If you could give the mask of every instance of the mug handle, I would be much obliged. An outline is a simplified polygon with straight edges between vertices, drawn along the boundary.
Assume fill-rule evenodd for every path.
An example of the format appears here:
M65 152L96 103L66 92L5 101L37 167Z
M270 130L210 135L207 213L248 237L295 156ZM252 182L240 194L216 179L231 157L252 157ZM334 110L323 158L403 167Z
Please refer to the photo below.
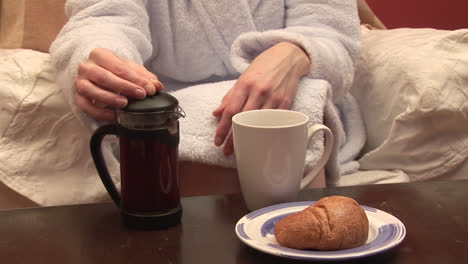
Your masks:
M93 134L90 141L90 148L93 160L99 176L105 187L107 191L116 205L120 208L121 197L110 175L108 170L103 156L101 147L102 141L106 135L118 135L118 126L114 124L110 124L99 127Z
M308 130L308 140L309 144L313 135L319 131L323 131L325 136L325 144L323 153L321 157L317 163L311 171L306 177L302 179L300 187L301 190L305 188L320 172L326 164L331 154L334 142L334 138L333 134L329 128L324 125L320 124L312 125Z

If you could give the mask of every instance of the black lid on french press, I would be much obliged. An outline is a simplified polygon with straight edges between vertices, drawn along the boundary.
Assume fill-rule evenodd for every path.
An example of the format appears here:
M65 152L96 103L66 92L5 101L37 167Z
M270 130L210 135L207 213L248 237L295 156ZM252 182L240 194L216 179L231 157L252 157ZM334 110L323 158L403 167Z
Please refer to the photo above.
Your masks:
M122 110L127 112L142 113L154 112L171 111L177 108L179 104L178 100L173 96L167 93L163 92L159 92L154 95L148 96L141 100L133 100L129 101L128 105L124 108Z
M185 113L181 108L177 99L173 96L167 93L159 92L152 96L147 96L146 98L139 100L130 100L126 107L117 111L118 123L122 126L129 129L147 130L162 129L169 127L173 127L175 122L181 117L185 117Z

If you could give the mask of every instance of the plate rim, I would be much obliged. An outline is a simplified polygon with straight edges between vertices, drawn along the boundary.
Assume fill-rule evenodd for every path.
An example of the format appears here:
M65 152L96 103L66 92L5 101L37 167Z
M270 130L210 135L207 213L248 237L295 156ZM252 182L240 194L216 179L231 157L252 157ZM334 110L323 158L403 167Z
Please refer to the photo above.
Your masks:
M286 208L295 207L306 207L312 205L318 201L299 201L295 202L282 203L269 206L250 212L242 217L237 221L234 229L237 236L243 243L250 247L265 253L275 256L292 259L316 261L319 260L332 261L347 260L366 257L387 251L397 246L402 243L406 236L406 227L402 221L395 216L385 211L372 207L364 205L359 205L366 211L367 211L385 215L393 220L391 223L396 225L401 228L401 234L396 238L376 249L362 252L356 252L350 255L349 254L340 256L326 255L320 256L314 255L308 256L300 255L296 255L288 253L281 253L281 249L274 248L264 244L260 244L252 241L259 241L251 239L247 240L239 233L239 226L254 219L259 216ZM309 250L301 250L286 248L284 249L301 251L306 254L312 252ZM322 252L331 252L332 255L334 251L319 251ZM254 218L249 221L249 216ZM293 213L298 212L302 209L292 212Z

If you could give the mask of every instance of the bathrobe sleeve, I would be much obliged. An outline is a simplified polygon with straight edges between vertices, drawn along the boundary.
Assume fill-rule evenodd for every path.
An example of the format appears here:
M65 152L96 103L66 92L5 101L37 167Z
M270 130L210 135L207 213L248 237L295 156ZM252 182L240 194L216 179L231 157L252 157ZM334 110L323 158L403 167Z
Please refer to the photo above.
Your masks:
M141 64L150 58L153 50L149 27L149 17L146 8L146 0L68 0L65 5L65 12L69 19L50 48L51 59L57 71L57 81L73 111L88 127L91 122L91 128L96 128L96 121L88 117L78 109L74 100L74 94L75 90L73 84L76 76L79 63L87 59L91 51L95 48L101 47L109 49L118 55L129 59Z
M314 79L322 79L328 81L332 88L332 100L336 102L343 98L352 85L355 65L359 57L360 45L360 31L356 0L285 0L285 28L283 29L260 32L250 32L240 35L234 42L231 49L231 60L233 65L239 72L243 72L251 61L263 51L280 42L287 41L297 44L306 51L312 62L311 68L307 77Z

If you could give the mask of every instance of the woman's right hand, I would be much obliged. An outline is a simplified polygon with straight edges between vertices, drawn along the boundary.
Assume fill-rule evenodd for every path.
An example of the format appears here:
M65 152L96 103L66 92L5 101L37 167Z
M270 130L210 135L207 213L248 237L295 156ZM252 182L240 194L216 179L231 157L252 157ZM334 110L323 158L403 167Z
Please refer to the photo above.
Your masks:
M78 68L78 75L75 81L75 89L76 87L75 99L78 106L83 112L98 120L113 120L115 116L115 112L108 108L124 108L128 103L127 97L138 99L143 99L148 95L152 95L163 89L163 85L154 74L148 71L145 67L127 59L121 58L108 49L100 48L96 48L90 54L88 60L81 63Z

